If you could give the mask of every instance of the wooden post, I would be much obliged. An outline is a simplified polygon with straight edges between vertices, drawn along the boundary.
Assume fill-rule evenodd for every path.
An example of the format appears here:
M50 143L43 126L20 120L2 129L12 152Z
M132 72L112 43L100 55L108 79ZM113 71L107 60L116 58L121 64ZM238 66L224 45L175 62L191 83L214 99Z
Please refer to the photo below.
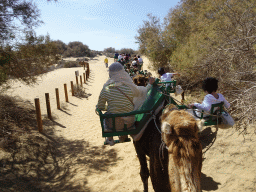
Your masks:
M74 96L74 90L73 81L71 81L71 88L72 96Z
M88 68L88 77L89 79L90 70L89 63L87 64Z
M67 88L67 84L64 84L64 89L66 102L68 102L68 95Z
M181 95L181 103L184 104L185 98L185 92L183 91Z
M60 109L60 104L59 93L58 88L55 89L56 93L56 99L57 105L57 109Z
M50 104L49 93L45 93L46 104L47 110L47 114L49 119L52 120L51 111Z
M42 132L43 130L42 125L42 121L41 114L40 105L39 98L35 98L35 105L36 109L37 123L39 132Z
M84 80L84 84L85 82L86 84L85 73L83 73Z
M83 60L83 66L85 71L85 62Z
M78 81L78 76L76 76L76 82L77 86L79 86Z
M89 63L87 63L87 67L86 74L87 76L86 81L89 77Z
M83 87L82 80L82 76L80 74L80 81L81 87Z

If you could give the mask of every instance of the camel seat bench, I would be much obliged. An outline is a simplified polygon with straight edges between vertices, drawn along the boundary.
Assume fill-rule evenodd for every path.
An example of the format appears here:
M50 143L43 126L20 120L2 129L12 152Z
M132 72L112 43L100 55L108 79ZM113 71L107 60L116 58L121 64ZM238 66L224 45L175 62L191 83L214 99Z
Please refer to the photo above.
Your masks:
M142 74L143 75L148 76L148 71L146 70L142 70L138 71L138 74Z
M146 99L142 106L136 111L128 112L130 113L114 114L103 114L101 110L97 109L96 110L100 118L100 121L102 129L102 137L108 137L125 135L129 135L138 134L145 125L151 119L155 112L163 103L168 96L166 94L162 94L164 90L166 93L166 87L164 86L159 86L159 79L156 79L156 80L151 89L148 91ZM116 130L116 125L115 121L116 117L126 117L128 116L135 116L135 122L133 127L135 127L133 129L129 129L126 124L124 124L124 128L121 132ZM104 120L109 118L112 119L112 132L105 132L104 129ZM168 83L173 83L173 85L176 85L176 81L166 82ZM127 142L131 141L129 138L128 139L123 142ZM114 140L115 143L119 143L119 140ZM172 89L168 89L168 90L173 91L173 87Z
M224 103L222 102L216 104L212 104L210 111L210 113L208 117L203 117L204 111L202 111L201 116L198 118L203 119L205 119L204 126L208 126L220 124L221 122L221 118L219 117L216 118L217 113L218 114L220 114L224 111L223 110ZM157 84L163 84L163 87L167 87L162 91L168 94L171 93L175 93L176 84L176 80L168 82L160 82ZM178 108L179 109L187 109L189 108L185 105L178 105L171 96L170 98L169 96L169 103L176 105ZM172 86L167 86L167 84L171 85ZM193 107L193 109L196 109L196 107Z
M219 102L221 103L213 104L212 105L210 111L210 112L209 116L205 117L203 117L204 111L202 110L201 116L198 118L202 119L205 119L204 126L208 126L220 124L221 122L221 118L217 116L217 114L221 114L223 111L224 102ZM193 107L193 109L196 109L196 107Z

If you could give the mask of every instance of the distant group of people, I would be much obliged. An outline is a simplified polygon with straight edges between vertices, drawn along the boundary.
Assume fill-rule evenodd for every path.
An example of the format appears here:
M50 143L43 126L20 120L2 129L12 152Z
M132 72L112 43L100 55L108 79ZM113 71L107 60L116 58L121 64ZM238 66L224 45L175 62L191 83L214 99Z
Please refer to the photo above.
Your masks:
M138 57L135 55L134 55L132 63L132 67L135 68L136 68L140 71L141 70L143 70L143 66L142 68L143 64L143 60L139 55Z
M131 56L130 54L126 54L126 53L121 54L115 53L114 58L114 62L117 62L115 61L119 62L123 61L124 62L128 62L130 60Z

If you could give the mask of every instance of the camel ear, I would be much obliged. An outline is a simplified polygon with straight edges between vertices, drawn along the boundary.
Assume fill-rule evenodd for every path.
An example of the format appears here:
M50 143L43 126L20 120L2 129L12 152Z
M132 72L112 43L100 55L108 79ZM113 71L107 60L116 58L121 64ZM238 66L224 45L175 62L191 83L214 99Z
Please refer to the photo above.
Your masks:
M169 123L165 122L163 122L161 126L161 131L166 134L172 134L172 132L171 125Z
M205 121L205 119L199 119L201 120L196 120L197 128L198 126L198 131L200 131L200 133L203 129Z

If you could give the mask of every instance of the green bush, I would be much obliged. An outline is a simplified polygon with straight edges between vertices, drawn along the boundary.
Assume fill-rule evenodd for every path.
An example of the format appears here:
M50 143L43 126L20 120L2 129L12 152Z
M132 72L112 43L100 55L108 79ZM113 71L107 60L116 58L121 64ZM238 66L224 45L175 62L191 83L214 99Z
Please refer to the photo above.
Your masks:
M66 68L79 67L80 67L82 66L78 63L80 62L74 61L65 61L64 66L62 67Z

